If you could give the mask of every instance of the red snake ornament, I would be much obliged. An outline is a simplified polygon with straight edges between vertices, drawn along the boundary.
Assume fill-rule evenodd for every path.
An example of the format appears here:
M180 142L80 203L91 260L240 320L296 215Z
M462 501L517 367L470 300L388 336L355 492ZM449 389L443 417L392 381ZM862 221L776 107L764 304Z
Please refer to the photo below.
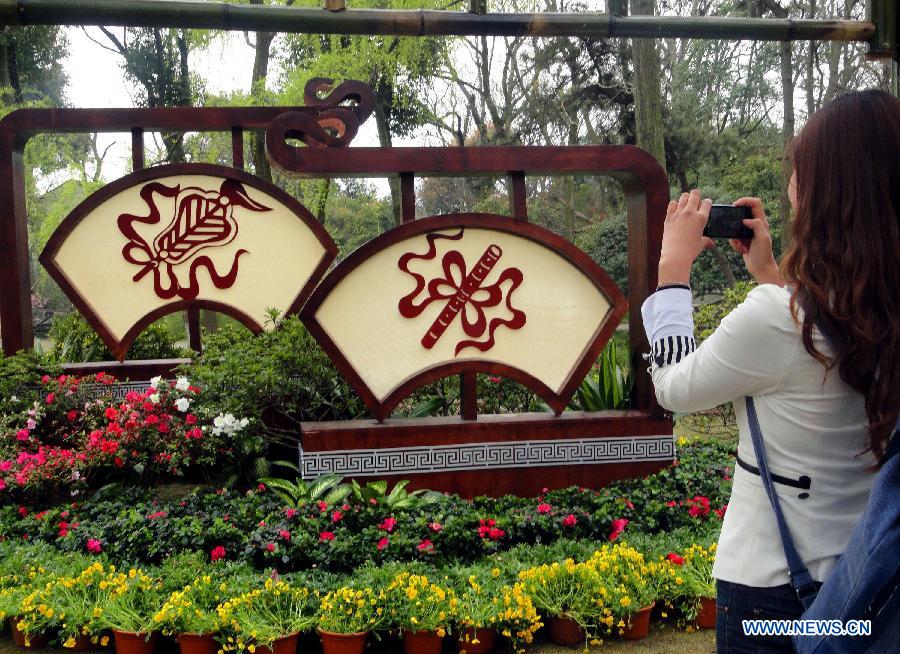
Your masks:
M194 258L201 249L226 246L237 236L238 226L233 216L233 207L239 206L255 212L263 212L272 210L252 200L239 182L226 178L217 192L194 187L168 186L158 182L147 183L139 190L140 197L148 206L149 214L145 216L122 214L117 219L118 228L128 240L121 253L127 262L142 266L132 279L137 283L152 270L154 277L154 290L159 298L168 299L178 296L187 300L195 299L199 295L198 268L205 267L213 284L218 289L230 288L236 281L239 257L248 251L240 248L235 254L230 270L223 276L217 272L211 259L205 255ZM154 199L154 194L175 199L175 211L167 226L148 244L134 227L134 223L155 224L160 223L161 215ZM173 267L191 260L188 270L188 287L181 287Z

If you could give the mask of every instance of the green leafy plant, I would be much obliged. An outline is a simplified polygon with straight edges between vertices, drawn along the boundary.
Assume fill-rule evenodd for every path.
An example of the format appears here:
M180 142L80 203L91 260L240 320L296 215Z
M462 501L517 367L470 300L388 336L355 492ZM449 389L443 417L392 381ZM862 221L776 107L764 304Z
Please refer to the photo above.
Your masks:
M387 489L387 481L370 482L364 486L359 485L355 480L351 480L351 486L354 499L363 504L370 503L374 500L377 504L392 510L410 509L417 506L423 506L440 501L442 494L434 491L421 490L408 492L404 489L410 482L406 480L399 481L388 494Z
M613 339L604 347L599 356L596 364L579 387L569 406L573 409L584 411L599 411L624 408L628 407L631 388L633 382L629 366L620 364L620 356L619 347Z
M224 651L254 651L257 647L271 645L275 640L311 629L317 622L318 596L306 588L270 578L266 580L262 588L257 588L231 598L218 605L217 612L220 620Z
M69 314L55 318L49 330L49 336L54 342L50 355L53 360L60 363L70 362L109 361L115 359L95 331L79 313L74 312ZM128 350L127 359L156 359L177 358L188 354L175 345L181 336L175 333L166 322L159 321L153 324L141 332Z
M351 487L342 483L343 477L335 475L324 475L312 480L297 479L293 482L285 479L269 477L259 479L260 483L265 485L286 502L288 506L295 507L320 501L330 505L339 503L351 494Z

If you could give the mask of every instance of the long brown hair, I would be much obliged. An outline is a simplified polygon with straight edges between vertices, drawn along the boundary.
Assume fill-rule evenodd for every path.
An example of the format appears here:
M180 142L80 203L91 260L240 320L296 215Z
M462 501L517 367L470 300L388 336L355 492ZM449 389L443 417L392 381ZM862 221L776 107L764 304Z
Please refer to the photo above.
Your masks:
M798 304L803 310L802 339L806 350L830 370L836 366L842 380L865 397L865 409L869 425L869 448L881 463L900 409L900 262L900 100L882 91L870 90L843 94L814 114L788 148L796 176L797 201L791 244L781 263L782 274L793 287L790 310L798 322ZM832 341L834 352L830 358L814 348L811 329L817 323Z

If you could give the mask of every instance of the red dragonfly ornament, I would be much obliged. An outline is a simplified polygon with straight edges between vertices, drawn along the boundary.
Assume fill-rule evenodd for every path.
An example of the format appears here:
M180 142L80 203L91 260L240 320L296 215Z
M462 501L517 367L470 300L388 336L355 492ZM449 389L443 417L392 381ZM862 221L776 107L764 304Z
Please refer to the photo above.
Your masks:
M459 313L461 317L463 331L470 339L460 341L455 347L455 356L469 346L485 352L495 345L495 332L501 325L516 331L526 325L526 314L512 306L512 296L523 281L523 272L515 267L504 268L493 284L483 284L502 258L502 249L496 244L490 244L468 274L465 258L458 250L451 250L444 254L441 261L443 275L427 281L424 276L409 269L410 262L418 260L434 260L437 255L436 241L444 239L455 241L463 238L464 228L452 235L436 233L427 234L428 250L425 254L406 253L398 261L398 267L416 280L416 288L399 301L398 309L405 318L411 319L419 316L434 302L445 302L443 308L420 340L424 348L432 349ZM484 310L499 306L503 301L512 318L493 317L489 322ZM427 291L421 300L416 301L423 290ZM508 288L504 293L503 284L510 281Z
M234 207L241 207L258 213L272 210L252 200L240 182L230 179L224 179L218 192L195 187L168 186L159 182L146 183L140 190L140 197L148 205L149 215L120 214L117 221L119 229L128 240L122 251L125 260L141 267L132 280L138 283L147 273L153 272L155 294L162 299L170 299L177 296L187 300L195 299L199 295L198 268L205 267L214 286L219 289L230 288L236 282L239 257L248 250L240 249L235 253L231 268L224 276L219 274L208 256L195 256L203 249L225 246L234 240L238 233L238 225L234 217ZM174 212L165 228L149 243L135 230L134 223L157 224L162 218L153 195L174 199ZM189 261L188 286L182 287L175 273L174 268Z

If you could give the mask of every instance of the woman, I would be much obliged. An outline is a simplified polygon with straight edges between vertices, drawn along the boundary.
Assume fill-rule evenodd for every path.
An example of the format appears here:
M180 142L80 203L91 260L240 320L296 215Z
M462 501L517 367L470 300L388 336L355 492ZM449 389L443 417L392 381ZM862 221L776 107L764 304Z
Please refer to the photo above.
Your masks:
M785 517L800 554L817 583L823 581L834 566L866 504L876 469L884 453L900 408L900 114L900 100L877 90L842 95L812 116L789 149L794 171L788 191L795 212L791 243L779 269L773 257L768 223L759 199L743 198L734 204L751 207L753 218L743 221L755 234L749 242L732 241L759 285L695 351L688 280L694 259L710 241L701 236L712 204L695 190L670 203L667 213L658 276L660 286L641 308L651 347L652 375L659 404L673 412L693 412L733 401L740 433L731 499L722 528L713 575L717 580L719 618L717 632L718 652L792 652L788 637L744 636L741 619L797 618L803 610L792 588L774 514L759 478L742 397L754 396L770 468Z

